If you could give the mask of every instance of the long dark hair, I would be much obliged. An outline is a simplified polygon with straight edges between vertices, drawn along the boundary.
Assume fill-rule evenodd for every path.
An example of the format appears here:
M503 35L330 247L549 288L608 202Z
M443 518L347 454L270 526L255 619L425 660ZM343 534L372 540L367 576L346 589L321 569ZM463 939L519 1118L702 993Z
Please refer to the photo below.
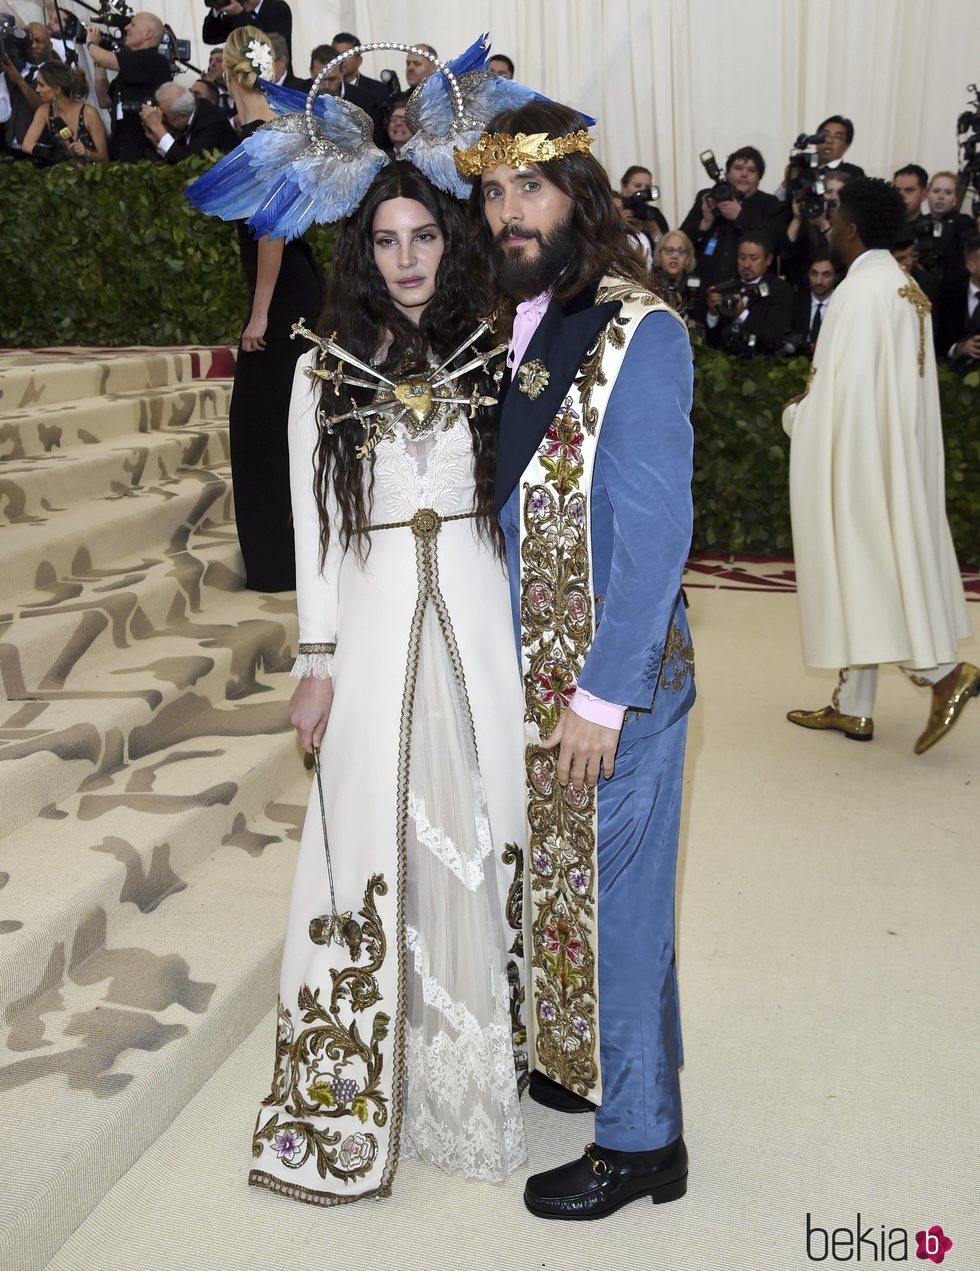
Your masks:
M565 157L536 164L538 171L573 200L570 229L575 245L574 255L554 286L554 299L565 304L586 287L597 282L606 274L616 275L647 290L652 290L654 278L640 259L630 241L628 228L616 209L607 172L592 155L573 152ZM534 101L522 107L499 112L485 128L488 133L545 134L550 138L557 138L586 128L584 120L576 111L554 102ZM488 247L492 236L484 215L481 186L477 179L471 197L471 211L481 227L479 232ZM504 309L513 308L504 296L497 299Z
M343 223L335 242L332 271L317 331L331 337L361 360L372 363L385 339L392 339L384 360L377 368L395 379L426 371L430 355L445 359L474 330L490 307L475 259L473 234L463 204L438 190L410 163L397 161L381 170L355 214ZM444 249L437 274L435 292L416 326L396 308L374 259L373 226L376 212L383 203L399 197L415 200L427 209L444 236ZM356 453L369 434L367 428L350 419L329 430L322 426L315 459L315 487L321 526L321 554L325 554L330 532L325 492L331 488L339 510L343 546L353 544L363 560L369 551L370 505L374 479L374 455L361 460ZM494 514L494 473L496 457L496 422L490 411L481 408L469 422L473 439L476 520L481 535L499 551L499 533ZM331 384L324 382L320 399L323 417L337 416L371 400L372 390L342 387L338 396ZM480 391L491 392L490 378L481 379ZM365 492L364 463L370 464L370 478Z

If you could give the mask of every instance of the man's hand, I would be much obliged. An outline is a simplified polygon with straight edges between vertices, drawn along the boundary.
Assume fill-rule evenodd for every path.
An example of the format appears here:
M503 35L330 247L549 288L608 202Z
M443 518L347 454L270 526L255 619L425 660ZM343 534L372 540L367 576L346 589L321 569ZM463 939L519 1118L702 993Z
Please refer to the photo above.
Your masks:
M320 746L328 721L333 699L332 679L320 679L314 676L308 676L301 679L290 700L289 707L289 721L295 728L304 750L310 752Z
M743 205L735 198L727 200L724 200L717 203L717 211L727 220L733 222L737 219L740 214Z
M143 106L139 112L145 135L154 143L158 142L168 131L160 107Z
M967 357L975 360L980 358L980 334L961 340L956 347L956 356L961 357Z
M715 214L715 202L711 195L706 193L701 197L701 221L698 228L702 231L707 231L713 225Z
M719 312L719 308L722 298L721 293L711 286L707 292L706 299L707 309L710 314L717 315Z
M229 2L220 12L220 14L231 16L236 16L240 14L244 11L243 5L237 0L229 0Z
M556 769L557 780L563 785L571 784L575 788L597 785L600 772L608 779L613 775L620 731L587 721L567 708L562 714L554 731L547 740L541 743L541 749L549 750L559 747Z
M23 79L21 72L12 61L9 56L4 56L0 64L5 74L15 83L19 80Z

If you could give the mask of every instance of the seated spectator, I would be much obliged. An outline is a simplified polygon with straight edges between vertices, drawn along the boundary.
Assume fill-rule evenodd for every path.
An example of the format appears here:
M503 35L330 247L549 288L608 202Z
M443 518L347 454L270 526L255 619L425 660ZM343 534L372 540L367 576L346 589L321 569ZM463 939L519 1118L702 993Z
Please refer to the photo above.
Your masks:
M310 87L320 74L337 56L337 51L332 44L323 44L314 48L311 54L310 72L311 76ZM319 82L318 95L341 96L343 88L343 66L339 65L332 68L326 76Z
M202 37L205 43L213 45L224 45L232 30L249 25L254 27L266 34L279 33L285 38L288 55L291 59L292 16L289 4L284 0L230 0L223 8L210 10L203 22Z
M280 32L270 32L267 37L273 50L274 58L273 82L278 86L297 91L307 92L310 86L310 82L294 75L290 68L290 58L289 49L285 38Z
M4 125L5 140L8 150L15 155L21 156L24 139L42 102L36 90L36 79L42 65L54 59L50 34L45 26L37 22L30 22L25 28L32 40L23 65L19 66L7 55L0 62L8 92L10 111Z
M793 309L788 343L792 345L794 352L798 351L811 358L821 326L826 315L826 310L837 282L837 273L827 252L811 260L807 273L807 286L796 293L793 299Z
M816 131L826 133L827 140L816 147L817 153L820 160L820 173L826 179L832 173L846 173L853 177L865 175L864 170L857 165L846 161L843 157L852 144L854 136L854 127L851 120L839 115L835 115L823 120Z
M773 241L762 231L745 231L737 247L737 278L720 282L726 290L725 296L712 284L706 294L708 342L734 354L747 356L757 352L772 353L780 349L786 338L792 316L792 291L788 283L779 278L771 269L774 257Z
M735 274L738 244L746 231L763 232L773 243L781 240L787 219L785 207L775 197L760 190L759 185L765 171L765 162L760 152L750 145L733 151L726 163L726 179L734 187L732 198L716 203L709 190L700 191L693 206L680 227L695 245L697 271L704 287L714 280L731 278Z
M237 145L238 137L227 117L215 106L178 84L167 83L156 90L156 107L143 107L140 116L146 136L168 163L177 163L193 155L197 155L216 150L225 154Z
M949 360L955 370L964 371L980 369L980 233L970 237L964 245L965 271L962 279L951 281L941 295L934 313L934 329L937 356Z
M34 84L41 103L23 140L24 153L44 162L74 161L79 162L104 162L108 158L107 141L104 125L99 112L86 103L88 84L85 73L78 69L71 70L61 61L47 61L40 67Z
M611 190L612 198L619 214L629 228L629 240L636 254L640 257L645 268L650 269L653 263L653 247L650 239L644 231L635 229L633 221L629 211L624 207L622 196Z
M497 54L492 56L489 60L488 69L492 74L499 78L505 78L513 81L515 71L514 63L509 56Z
M110 158L124 163L157 158L156 150L145 136L139 115L143 105L153 105L156 88L172 79L171 63L158 49L164 35L164 24L157 15L141 11L131 19L123 33L124 46L118 53L99 48L98 41L103 33L99 27L91 25L86 29L89 53L96 67L96 82L101 106L111 109L112 127L109 150ZM108 70L118 72L110 86L107 75Z
M384 124L386 140L384 148L392 157L397 155L401 148L413 135L406 118L406 105L404 101L394 100L391 104L386 115Z
M665 300L692 325L697 321L703 321L703 313L699 319L694 311L697 305L698 288L689 284L697 281L693 273L695 258L693 245L687 235L678 230L665 232L654 248L653 267L661 272L664 282L663 289Z
M653 186L652 171L638 165L631 165L620 180L620 194L623 201L623 214L635 232L644 234L650 241L652 247L667 231L669 226L661 211L653 205L654 199L647 197Z

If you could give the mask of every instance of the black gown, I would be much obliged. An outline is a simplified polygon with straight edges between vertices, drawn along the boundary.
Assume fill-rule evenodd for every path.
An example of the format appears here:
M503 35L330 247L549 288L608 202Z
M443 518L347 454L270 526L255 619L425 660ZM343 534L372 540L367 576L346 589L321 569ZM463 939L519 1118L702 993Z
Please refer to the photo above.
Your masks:
M292 325L301 318L314 325L323 301L323 280L309 244L301 239L286 243L269 311L264 351L249 353L239 349L229 415L232 474L237 530L246 572L246 587L258 591L292 590L295 586L295 567L288 466L287 420L295 363L308 346L303 342L289 339ZM244 223L237 225L242 265L252 302L257 282L258 243ZM242 136L251 135L261 124L245 125Z

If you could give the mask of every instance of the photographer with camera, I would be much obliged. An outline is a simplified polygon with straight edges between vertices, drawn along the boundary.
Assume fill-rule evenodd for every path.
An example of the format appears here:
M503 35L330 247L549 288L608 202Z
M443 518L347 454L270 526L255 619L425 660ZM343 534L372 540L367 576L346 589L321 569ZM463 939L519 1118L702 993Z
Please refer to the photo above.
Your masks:
M816 132L823 135L824 139L817 147L820 174L825 181L832 174L847 174L851 177L866 175L861 167L845 160L844 155L851 146L854 136L854 127L851 120L839 115L834 115L821 122Z
M285 38L291 63L292 14L287 0L217 0L208 0L209 11L203 22L202 39L207 44L224 44L233 30L246 26L251 26L266 34L277 33Z
M949 282L941 295L933 316L937 356L948 360L954 370L964 372L978 369L980 365L980 234L974 234L965 241L963 250L964 260L964 273L961 279Z
M12 25L13 19L0 13L0 19L6 19L0 27L0 64L8 91L10 111L4 127L6 146L11 153L18 157L23 154L23 142L42 100L36 90L36 79L42 65L54 58L50 34L42 23L32 22L22 29Z
M810 265L826 255L828 236L833 215L839 204L840 190L852 177L848 171L832 171L824 178L818 177L817 170L809 169L803 178L793 176L793 161L787 166L787 179L793 192L790 202L792 216L778 250L783 275L796 290L805 286Z
M776 352L785 341L792 317L792 289L772 271L774 241L763 231L746 230L737 246L737 278L711 283L706 293L708 343L739 356Z
M88 84L85 74L79 69L69 69L63 62L51 60L42 64L37 75L35 87L41 103L23 140L23 151L39 163L55 163L64 161L89 162L104 162L108 156L105 130L100 113L86 103Z
M939 171L932 176L927 189L929 216L920 218L915 224L918 259L922 266L930 271L940 289L964 279L965 273L963 261L964 242L976 232L971 218L958 211L961 193L960 177L950 171Z
M668 231L658 242L654 251L653 268L661 272L663 279L662 292L667 303L683 316L688 326L703 325L704 318L703 303L699 305L699 279L693 274L695 258L693 245L687 236L679 230Z
M669 228L666 218L654 204L660 197L660 190L654 184L651 170L638 165L633 165L627 168L620 181L621 206L624 218L634 233L642 233L649 239L652 249Z
M747 231L764 232L774 244L781 240L787 218L784 206L773 196L759 190L759 184L765 172L765 162L760 152L751 145L737 149L728 156L724 179L711 151L704 151L700 160L715 183L711 188L699 191L694 206L679 227L695 245L697 272L705 286L716 279L730 278L735 273L738 244Z
M86 27L86 42L96 69L100 103L111 110L112 126L109 157L120 162L135 162L156 157L155 149L144 134L140 113L145 105L155 105L155 90L172 79L172 64L159 50L165 31L163 21L153 13L139 12L125 22L121 42L107 35L94 24ZM107 71L115 71L116 75L110 85Z
M213 103L198 97L188 89L171 82L160 86L156 91L156 107L144 106L140 113L140 119L146 136L168 163L178 163L191 156L216 150L226 154L237 145L239 139L227 117Z

